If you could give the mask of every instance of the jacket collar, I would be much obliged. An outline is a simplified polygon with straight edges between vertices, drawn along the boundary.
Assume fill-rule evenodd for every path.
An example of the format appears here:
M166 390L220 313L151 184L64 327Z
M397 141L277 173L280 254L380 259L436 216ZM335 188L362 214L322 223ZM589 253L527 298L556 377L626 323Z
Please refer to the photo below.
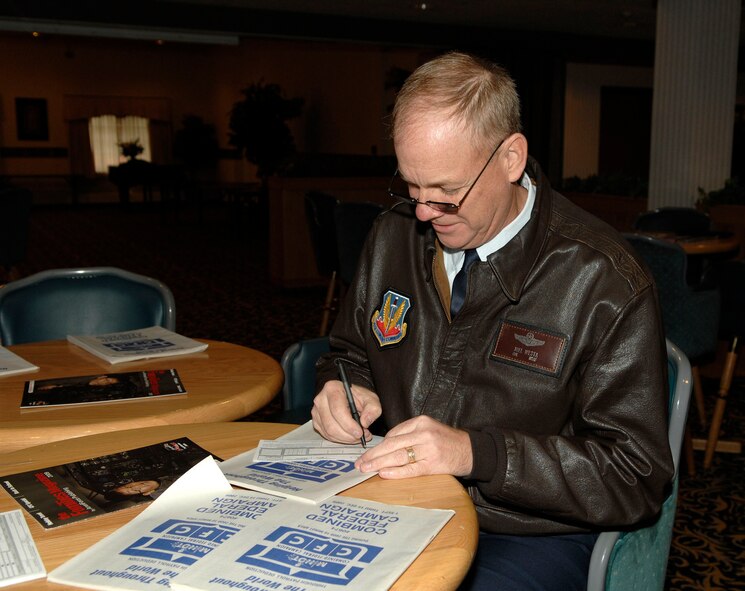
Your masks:
M536 263L548 237L553 198L553 193L549 183L538 164L533 158L529 157L525 172L536 184L536 197L530 219L515 237L499 250L489 256L487 260L507 298L514 303L519 301L528 278ZM430 281L436 253L436 235L431 225L427 224L423 264L425 276Z

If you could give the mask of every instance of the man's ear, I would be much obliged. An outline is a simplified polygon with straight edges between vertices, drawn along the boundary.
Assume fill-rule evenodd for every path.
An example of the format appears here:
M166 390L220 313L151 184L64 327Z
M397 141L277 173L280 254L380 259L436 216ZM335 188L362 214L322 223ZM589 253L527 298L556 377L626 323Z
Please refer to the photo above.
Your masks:
M522 133L514 133L505 140L505 156L507 164L507 172L510 183L518 182L522 176L527 163L528 153L528 146L527 139Z

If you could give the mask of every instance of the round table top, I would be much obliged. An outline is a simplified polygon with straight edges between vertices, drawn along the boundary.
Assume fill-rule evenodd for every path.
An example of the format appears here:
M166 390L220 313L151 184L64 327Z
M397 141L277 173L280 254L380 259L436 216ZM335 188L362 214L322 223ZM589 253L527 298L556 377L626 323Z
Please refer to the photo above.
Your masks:
M112 365L65 341L51 341L18 345L7 348L39 367L39 371L0 378L0 450L10 451L67 438L83 436L101 432L157 425L230 421L244 417L268 404L280 390L283 382L283 374L279 363L262 352L242 346L224 342L201 340L210 346L203 352ZM187 394L137 400L58 407L20 408L25 382L29 380L117 373L131 371L176 368Z
M456 589L468 570L476 549L478 537L478 523L473 505L465 490L455 478L446 474L399 480L383 480L376 476L342 493L347 496L393 504L454 510L455 514L427 547L393 586L394 590L414 590L431 591ZM120 431L64 440L0 455L0 476L37 469L148 445L186 436L205 449L225 459L256 447L260 439L274 439L294 429L295 425L251 422L172 425ZM25 517L48 572L74 556L134 518L145 506L139 505L61 527L46 530L24 511ZM17 591L72 588L38 580L13 586ZM5 492L0 492L0 511L18 509L19 505Z
M678 245L689 255L710 255L727 253L732 252L734 256L740 245L740 239L732 233L728 232L713 232L709 234L698 236L678 235L668 232L640 232L640 234L671 241Z

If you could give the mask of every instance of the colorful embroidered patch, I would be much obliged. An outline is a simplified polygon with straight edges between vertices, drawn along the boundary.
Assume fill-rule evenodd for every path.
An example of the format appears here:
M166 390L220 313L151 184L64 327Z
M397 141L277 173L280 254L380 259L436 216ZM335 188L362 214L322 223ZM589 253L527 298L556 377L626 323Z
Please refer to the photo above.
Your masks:
M569 339L567 336L535 327L519 323L507 321L502 321L498 331L495 344L491 354L491 358L543 373L558 376L562 367Z
M378 341L381 347L397 344L403 340L407 332L408 324L403 321L406 314L411 306L411 302L409 298L390 290L383 295L380 309L376 310L372 316L371 321L372 332Z

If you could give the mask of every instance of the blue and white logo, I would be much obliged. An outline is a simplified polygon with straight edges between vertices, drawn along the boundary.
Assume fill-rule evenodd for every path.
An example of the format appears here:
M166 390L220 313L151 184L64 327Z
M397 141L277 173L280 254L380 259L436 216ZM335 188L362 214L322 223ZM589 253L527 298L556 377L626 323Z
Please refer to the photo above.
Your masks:
M263 541L255 545L237 559L239 563L256 566L274 572L288 575L301 579L345 586L361 573L375 558L382 551L382 547L340 540L304 530L282 526L267 535Z
M124 555L154 558L168 562L186 565L192 564L239 531L238 528L213 524L208 522L187 521L170 519L152 529L151 534L140 538L120 553Z

